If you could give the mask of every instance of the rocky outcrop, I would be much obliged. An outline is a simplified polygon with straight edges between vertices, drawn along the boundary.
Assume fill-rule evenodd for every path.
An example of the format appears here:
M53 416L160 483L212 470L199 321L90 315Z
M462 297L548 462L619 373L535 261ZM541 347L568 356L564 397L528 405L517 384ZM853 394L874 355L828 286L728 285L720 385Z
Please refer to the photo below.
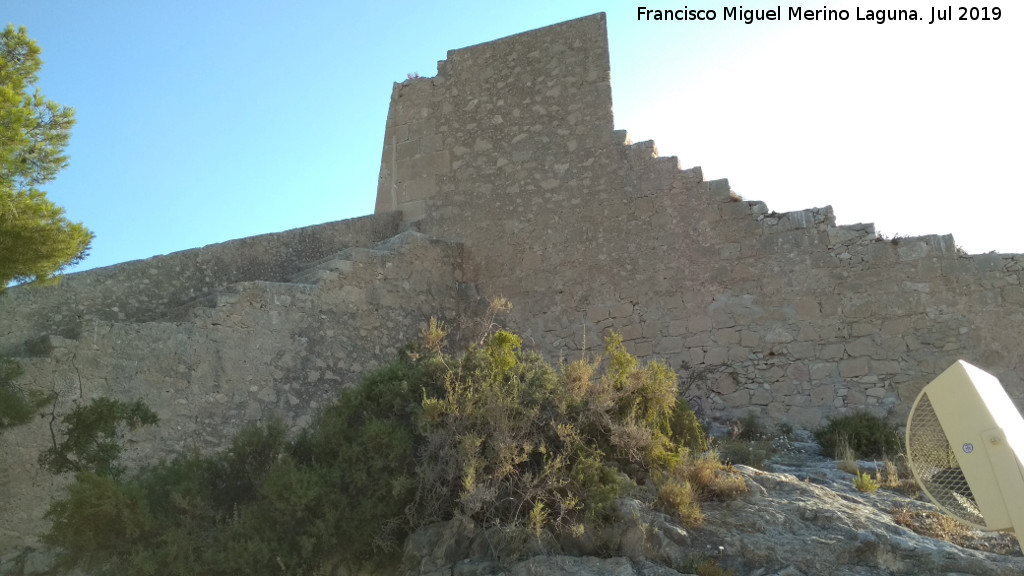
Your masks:
M737 466L750 490L733 501L705 504L706 521L698 528L687 528L637 499L621 500L615 524L581 547L579 542L542 539L527 547L529 558L504 561L488 549L496 541L464 519L425 527L407 541L404 568L406 576L475 575L568 575L609 574L638 576L690 574L698 562L710 560L739 576L796 576L961 575L996 576L1024 573L1024 560L1013 536L965 530L971 549L924 536L898 524L893 513L901 510L933 513L937 510L928 503L888 489L863 494L854 488L851 475L836 468L836 463L812 454L795 462L778 459L765 467L773 471ZM870 469L875 463L861 462L861 466ZM570 552L590 554L571 557Z

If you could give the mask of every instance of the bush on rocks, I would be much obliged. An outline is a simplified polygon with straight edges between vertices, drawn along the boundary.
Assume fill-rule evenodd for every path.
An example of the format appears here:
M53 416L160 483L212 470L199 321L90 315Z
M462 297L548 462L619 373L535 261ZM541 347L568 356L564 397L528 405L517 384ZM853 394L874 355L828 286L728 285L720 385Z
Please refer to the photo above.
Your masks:
M360 386L345 390L307 429L291 439L280 422L250 427L238 434L226 454L180 456L130 474L104 475L91 471L79 471L66 497L56 502L48 513L54 524L45 541L67 551L63 561L100 574L333 574L341 567L366 567L399 559L396 550L413 530L436 521L462 516L485 528L499 526L539 536L547 532L579 535L606 520L613 503L635 483L664 478L672 480L660 498L679 505L672 491L686 483L702 490L711 483L684 473L690 452L707 449L704 431L678 393L675 374L661 362L642 365L626 352L618 335L608 336L603 354L595 359L582 358L554 369L538 355L523 350L519 336L498 330L460 356L443 353L444 328L433 320L420 340L408 346L397 360L366 377Z

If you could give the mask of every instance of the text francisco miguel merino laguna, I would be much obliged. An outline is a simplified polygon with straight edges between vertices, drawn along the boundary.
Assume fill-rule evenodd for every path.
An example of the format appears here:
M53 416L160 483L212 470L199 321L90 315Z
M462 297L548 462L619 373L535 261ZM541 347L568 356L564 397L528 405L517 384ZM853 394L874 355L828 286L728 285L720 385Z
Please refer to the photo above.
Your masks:
M805 9L801 7L790 7L784 12L781 6L771 9L746 9L741 6L721 8L722 20L741 21L748 24L758 21L769 21L782 20L784 15L789 20L826 21L845 21L851 18L850 10L843 9ZM961 7L948 6L944 8L931 7L929 25L937 22L958 20L963 21L1000 20L1002 10L998 7ZM720 12L713 9L691 9L685 6L681 9L649 9L645 7L638 7L638 20L668 21L672 20L687 21L713 21L718 19ZM866 9L856 6L854 13L855 20L872 22L882 24L888 21L924 21L916 9Z

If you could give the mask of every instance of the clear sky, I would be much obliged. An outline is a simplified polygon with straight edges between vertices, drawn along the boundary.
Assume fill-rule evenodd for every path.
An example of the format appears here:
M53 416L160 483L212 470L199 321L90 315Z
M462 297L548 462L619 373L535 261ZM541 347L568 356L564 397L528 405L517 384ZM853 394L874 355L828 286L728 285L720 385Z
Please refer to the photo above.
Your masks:
M848 21L788 21L789 4L745 2L744 9L782 6L783 21L724 21L723 3L638 0L634 3L563 0L397 2L218 0L137 1L5 0L0 20L26 27L43 49L42 91L51 99L76 108L78 121L69 148L71 166L47 187L51 198L97 234L91 255L78 269L88 269L246 236L369 214L373 209L384 128L392 84L412 73L431 77L447 51L600 11L607 12L616 128L628 129L634 141L654 139L662 156L677 155L683 167L702 165L706 179L728 178L734 190L779 212L832 204L839 223L872 222L886 235L952 234L968 252L1024 252L1022 165L1024 157L1024 12L1003 4L999 21L959 21L960 10L953 5L953 20L929 24L933 5L920 2L829 2L827 8L849 10ZM638 4L664 8L715 9L716 21L637 21ZM917 11L922 21L857 22L857 14L892 5Z

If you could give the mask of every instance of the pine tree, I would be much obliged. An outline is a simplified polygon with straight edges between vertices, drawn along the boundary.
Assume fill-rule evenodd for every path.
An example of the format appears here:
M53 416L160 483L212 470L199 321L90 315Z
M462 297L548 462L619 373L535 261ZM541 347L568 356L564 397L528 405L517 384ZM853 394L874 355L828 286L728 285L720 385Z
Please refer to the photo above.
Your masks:
M53 180L68 163L64 153L74 121L74 110L46 99L35 85L42 62L39 47L28 36L25 28L9 25L0 35L0 293L11 283L53 281L64 268L83 260L94 235L80 223L74 223L65 218L63 208L54 205L38 187Z

